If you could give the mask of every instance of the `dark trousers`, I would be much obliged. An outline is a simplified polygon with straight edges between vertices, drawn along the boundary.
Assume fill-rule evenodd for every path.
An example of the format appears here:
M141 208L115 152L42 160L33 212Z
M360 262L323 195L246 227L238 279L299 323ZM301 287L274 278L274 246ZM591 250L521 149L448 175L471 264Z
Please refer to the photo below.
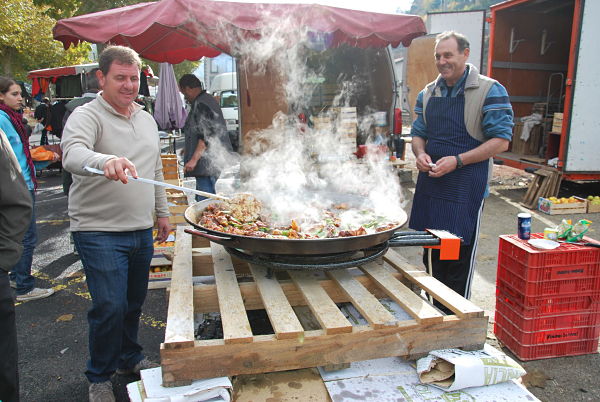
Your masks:
M15 308L11 289L9 283L7 272L0 268L0 401L5 402L19 402L18 362L17 339L15 316Z
M471 294L471 284L473 279L475 267L475 262L481 217L483 209L483 202L482 202L474 232L471 244L460 246L459 260L440 260L440 250L430 249L424 249L423 258L423 263L427 271L429 272L429 254L431 250L431 268L433 272L430 272L432 276L465 298L469 299ZM434 305L439 308L447 314L454 314L440 303L434 300Z
M124 232L73 232L74 242L82 261L90 294L92 299L92 306L88 313L90 358L87 364L86 376L91 383L108 381L117 368L130 369L143 359L142 347L138 342L139 319L147 291L150 264L153 252L152 228L143 230Z
M49 131L44 128L42 131L41 137L40 140L40 145L49 145L48 132Z
M22 242L23 248L23 252L20 259L12 269L10 275L10 279L16 282L16 295L22 295L28 293L35 287L35 278L32 276L31 271L34 251L37 241L37 230L35 212L35 194L34 190L30 190L33 206L30 224Z

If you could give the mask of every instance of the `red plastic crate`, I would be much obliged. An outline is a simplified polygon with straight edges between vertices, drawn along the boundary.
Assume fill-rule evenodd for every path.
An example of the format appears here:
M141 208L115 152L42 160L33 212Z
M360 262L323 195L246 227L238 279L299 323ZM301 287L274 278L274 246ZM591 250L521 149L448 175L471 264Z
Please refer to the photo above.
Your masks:
M518 357L522 361L559 357L596 353L598 349L598 338L585 340L553 343L549 343L538 345L522 345L497 323L494 324L494 329L497 339L501 342Z
M600 248L590 247L566 243L562 243L559 247L553 250L540 250L528 244L526 240L519 239L517 235L501 235L499 243L499 255L504 255L512 258L529 268L579 265L600 263ZM543 233L532 233L530 238L543 238ZM584 242L595 242L592 238L584 237Z
M572 295L542 296L527 296L502 281L498 281L496 293L497 297L503 297L505 302L509 303L515 310L520 312L526 318L533 318L541 316L545 316L577 312L600 311L600 291L595 291L587 293Z
M591 339L597 339L600 335L600 326L594 326L556 329L528 332L524 331L496 310L495 322L499 325L521 345L538 345L542 344L575 341Z
M526 318L532 318L562 314L580 312L600 312L600 292L592 292L591 294L560 296L546 296L530 297L526 296L500 281L497 287L497 298L501 298L512 307Z
M506 270L498 270L497 283L499 284L503 282L507 286L526 296L549 296L575 294L589 294L600 291L600 276L595 278L576 279L551 281L529 282L517 276Z
M583 263L568 265L545 266L537 267L531 267L504 253L500 253L498 259L498 273L502 270L507 270L523 279L527 281L535 282L551 280L580 279L598 277L600 276L600 259L593 263Z
M496 313L500 314L511 322L521 330L525 332L530 332L546 330L596 326L600 326L600 311L580 312L569 314L536 317L532 318L526 318L516 310L510 307L509 303L504 300L507 298L497 297L496 304Z

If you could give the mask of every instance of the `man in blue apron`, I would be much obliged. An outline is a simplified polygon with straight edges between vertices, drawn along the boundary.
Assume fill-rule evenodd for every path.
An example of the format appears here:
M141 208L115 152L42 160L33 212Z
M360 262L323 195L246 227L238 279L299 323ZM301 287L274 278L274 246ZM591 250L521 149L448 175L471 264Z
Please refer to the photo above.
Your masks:
M416 230L439 229L448 231L463 238L459 260L443 261L439 260L439 250L424 253L423 260L426 267L431 267L433 276L464 297L469 298L474 266L477 242L484 197L488 195L488 182L492 172L491 158L498 153L506 151L512 136L513 114L506 89L496 81L480 74L475 66L467 63L470 50L467 37L451 30L436 36L435 62L440 75L419 93L415 107L417 117L412 127L412 147L419 174L414 196L409 227Z

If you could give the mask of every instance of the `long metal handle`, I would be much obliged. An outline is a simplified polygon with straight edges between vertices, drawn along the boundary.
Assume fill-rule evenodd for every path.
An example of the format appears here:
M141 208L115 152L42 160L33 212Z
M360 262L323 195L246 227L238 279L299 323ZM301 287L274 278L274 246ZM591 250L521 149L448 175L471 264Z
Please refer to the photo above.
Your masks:
M229 237L219 236L213 235L206 232L200 231L193 229L184 229L185 232L194 235L201 236L213 241L222 243L225 242L233 242L233 239Z
M148 184L156 185L168 188L175 189L188 193L190 193L202 196L213 199L225 201L229 201L229 198L210 193L188 188L175 185L167 183L139 177L135 178L128 174L127 177L132 180L137 181ZM100 175L104 175L104 171L86 166L84 168L86 171Z

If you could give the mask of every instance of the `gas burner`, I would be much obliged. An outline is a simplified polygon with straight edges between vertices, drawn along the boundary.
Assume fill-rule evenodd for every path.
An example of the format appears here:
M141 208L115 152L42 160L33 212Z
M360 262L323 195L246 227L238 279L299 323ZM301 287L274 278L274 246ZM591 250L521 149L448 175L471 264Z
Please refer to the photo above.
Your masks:
M389 247L388 241L383 243L366 249L342 253L313 255L294 255L272 254L249 254L237 249L226 247L226 250L232 255L247 262L265 267L271 270L317 270L324 271L354 267L362 265L377 259L385 254Z

